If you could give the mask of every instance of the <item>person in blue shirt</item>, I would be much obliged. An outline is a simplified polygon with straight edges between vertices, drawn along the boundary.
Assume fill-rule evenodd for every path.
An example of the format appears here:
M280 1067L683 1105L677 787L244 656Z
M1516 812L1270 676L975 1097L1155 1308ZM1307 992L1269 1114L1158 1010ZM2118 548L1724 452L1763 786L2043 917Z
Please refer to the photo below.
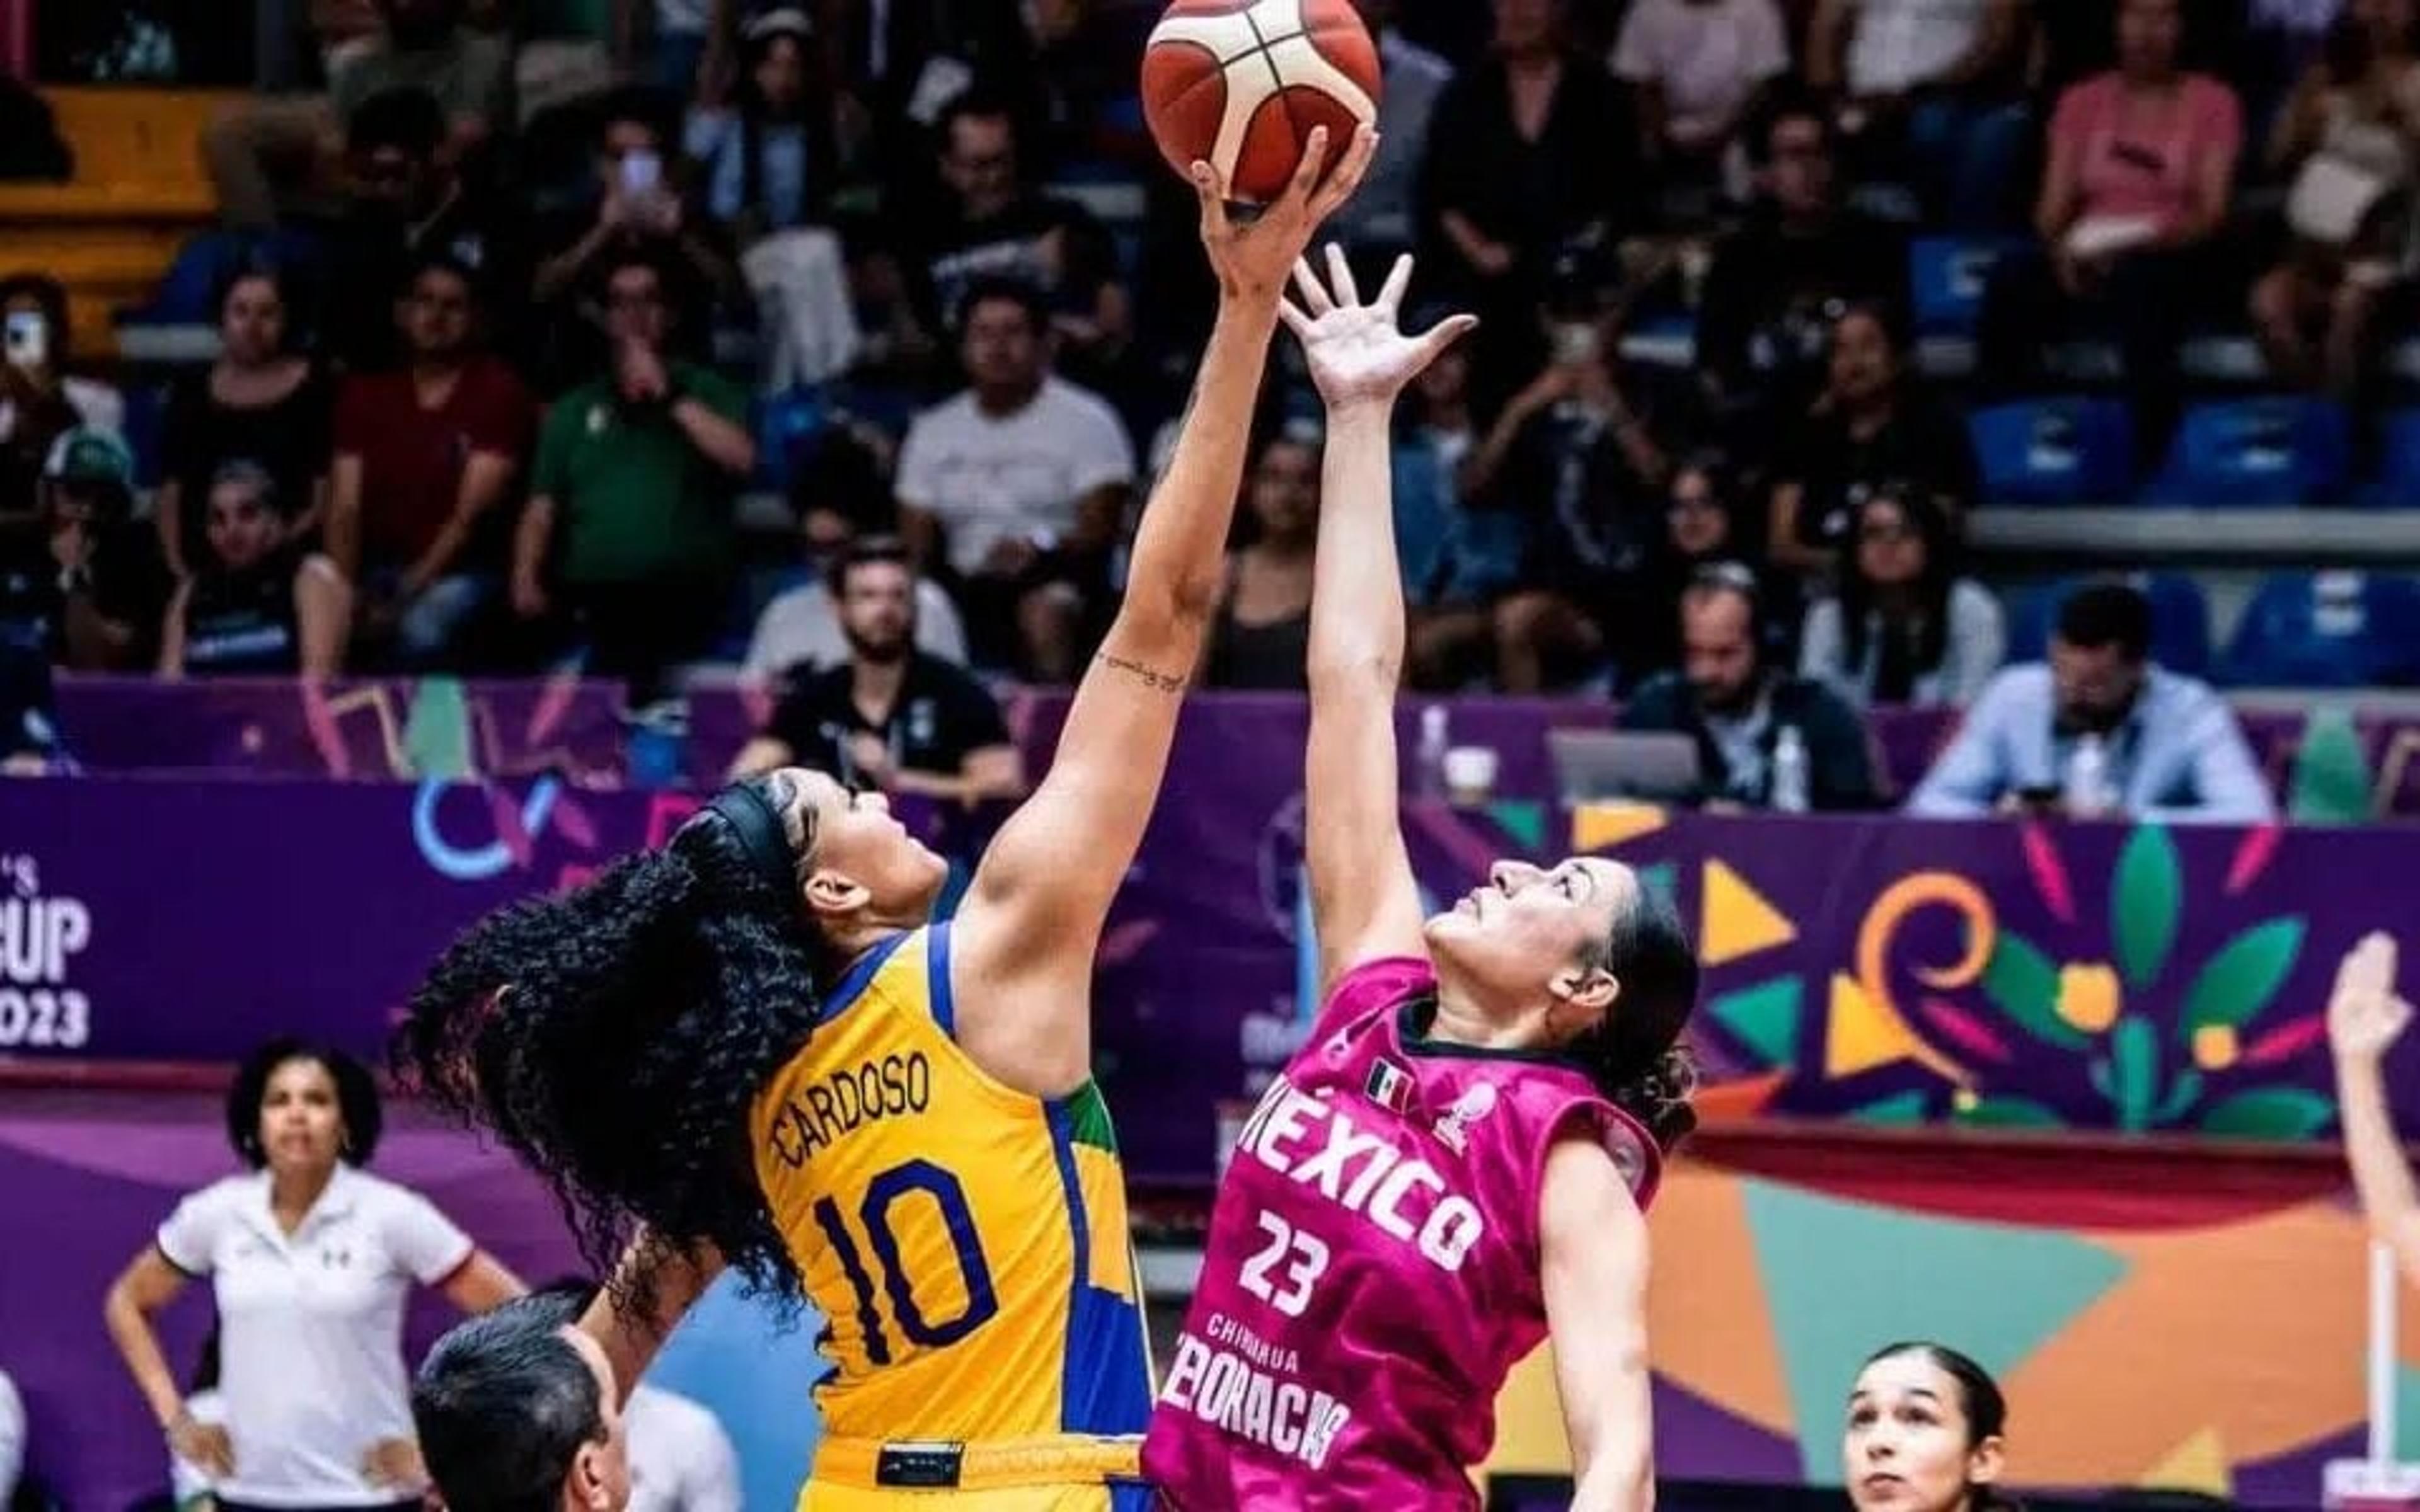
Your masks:
M2275 802L2231 708L2207 684L2164 671L2149 660L2153 618L2148 598L2129 584L2111 582L2086 586L2070 596L2059 613L2047 661L2009 667L1989 682L1972 705L1962 729L1909 800L1908 813L1952 818L2018 811L2075 816L2067 798L2079 753L2097 742L2103 764L2099 787L2111 812L2133 819L2252 825L2274 820Z

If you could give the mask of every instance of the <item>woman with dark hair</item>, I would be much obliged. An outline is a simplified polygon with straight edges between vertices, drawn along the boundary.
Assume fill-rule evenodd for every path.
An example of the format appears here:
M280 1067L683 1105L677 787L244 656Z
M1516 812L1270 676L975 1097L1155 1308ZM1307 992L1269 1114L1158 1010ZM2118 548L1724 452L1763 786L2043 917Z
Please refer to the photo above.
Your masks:
M1328 412L1311 640L1306 851L1324 1001L1305 1042L1244 1127L1215 1207L1199 1285L1145 1447L1145 1471L1176 1507L1480 1507L1470 1473L1491 1448L1493 1402L1512 1365L1551 1336L1584 1512L1634 1512L1652 1505L1644 1211L1667 1152L1690 1127L1691 1060L1678 1041L1696 1000L1698 963L1671 908L1627 866L1588 856L1544 869L1508 860L1448 912L1424 920L1399 814L1395 699L1404 653L1404 607L1394 543L1388 452L1392 407L1405 383L1472 322L1458 316L1412 339L1395 326L1410 260L1364 305L1341 250L1330 247L1326 285L1305 267L1296 277L1308 312L1285 306Z
M1906 703L1962 706L1978 695L2001 664L2006 643L2004 614L1989 590L1958 573L1957 544L1947 517L1915 486L1891 482L1857 505L1836 595L1813 604L1806 616L1800 652L1800 674L1823 681L1856 706Z
M1901 1342L1884 1347L1865 1363L1849 1397L1842 1454L1851 1503L1857 1512L2021 1512L2021 1504L2000 1489L2007 1410L2002 1391L1982 1365L1959 1351L1932 1342Z
M352 590L329 557L300 548L269 473L247 460L224 463L209 479L205 497L207 554L177 587L163 619L158 673L165 679L194 675L288 675L325 678L341 671L352 625Z
M1978 470L1967 426L1939 404L1909 364L1907 332L1898 310L1877 302L1849 304L1833 321L1828 347L1825 389L1776 455L1769 521L1769 552L1774 566L1812 574L1829 572L1850 541L1854 513L1859 501L1887 481L1912 483L1953 518L1977 497Z
M1208 644L1204 678L1207 687L1227 689L1301 691L1305 687L1305 660L1311 594L1312 552L1319 509L1319 439L1315 428L1289 426L1268 435L1259 445L1247 483L1248 539L1231 554L1219 611Z
M488 1125L554 1186L607 1291L583 1318L627 1392L673 1324L722 1268L778 1299L816 1304L834 1372L816 1392L825 1425L806 1498L817 1509L892 1506L911 1487L932 1503L1085 1512L1140 1505L1135 1452L1149 1409L1148 1363L1115 1144L1093 1072L1089 1016L1094 949L1157 795L1185 688L1213 614L1253 408L1286 277L1317 224L1352 193L1376 146L1364 129L1318 187L1327 132L1315 129L1293 186L1247 227L1232 224L1211 168L1194 166L1202 238L1222 295L1188 420L1135 541L1125 598L1075 698L1047 778L992 841L954 918L933 920L948 864L908 834L878 794L849 792L823 774L784 768L726 788L660 850L624 859L583 887L492 915L450 949L413 999L399 1051L436 1100Z
M706 202L717 219L732 225L743 246L771 233L795 229L818 217L839 170L830 129L829 94L812 75L811 27L804 10L783 5L752 18L744 28L742 68L731 103L705 100L691 111L685 128L685 150L703 167Z
M437 1289L464 1312L481 1313L521 1292L521 1284L421 1196L365 1172L382 1129L380 1098L369 1073L349 1056L287 1038L264 1044L241 1066L225 1099L229 1142L253 1174L229 1177L185 1198L110 1288L103 1312L111 1335L177 1457L213 1478L220 1512L418 1509L425 1480L413 1438L401 1342L404 1305L414 1284ZM198 1277L210 1277L219 1313L221 1426L196 1420L166 1362L152 1319Z
M163 558L178 579L189 578L208 565L207 516L212 476L229 460L249 459L273 479L294 532L306 536L317 530L324 503L333 437L334 389L315 362L293 349L291 304L284 277L271 269L249 266L225 282L216 304L220 355L205 372L179 382L170 394L162 439L163 477L154 510Z

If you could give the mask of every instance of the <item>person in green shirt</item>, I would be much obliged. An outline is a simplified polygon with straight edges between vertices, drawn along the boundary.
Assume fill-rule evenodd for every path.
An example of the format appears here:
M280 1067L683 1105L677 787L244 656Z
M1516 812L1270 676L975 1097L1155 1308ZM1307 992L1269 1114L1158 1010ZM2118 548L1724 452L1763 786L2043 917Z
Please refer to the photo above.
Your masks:
M516 539L512 595L515 611L528 622L572 622L589 654L589 670L650 689L664 670L706 652L726 621L737 552L733 501L755 462L745 393L712 371L665 355L672 326L668 268L647 250L619 251L600 265L605 323L613 352L611 371L566 393L551 409L540 437L528 503Z

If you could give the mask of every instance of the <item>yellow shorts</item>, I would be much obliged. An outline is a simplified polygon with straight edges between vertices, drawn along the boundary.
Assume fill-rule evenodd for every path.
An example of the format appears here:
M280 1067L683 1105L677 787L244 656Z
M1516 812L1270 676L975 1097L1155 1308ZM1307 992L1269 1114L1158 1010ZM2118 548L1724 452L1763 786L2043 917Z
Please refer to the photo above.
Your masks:
M886 1443L862 1440L830 1440L819 1445L809 1482L801 1489L797 1512L894 1512L903 1507L980 1509L984 1512L1149 1512L1155 1500L1139 1474L1140 1440L1066 1436L955 1445Z

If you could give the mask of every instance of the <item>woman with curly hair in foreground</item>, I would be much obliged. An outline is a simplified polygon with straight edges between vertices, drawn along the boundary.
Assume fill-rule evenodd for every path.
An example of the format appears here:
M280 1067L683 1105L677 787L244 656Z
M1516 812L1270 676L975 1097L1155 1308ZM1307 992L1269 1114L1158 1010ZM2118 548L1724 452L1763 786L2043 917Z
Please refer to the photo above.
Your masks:
M1176 455L1141 522L1124 604L1075 700L1048 778L992 842L953 922L930 921L946 866L894 822L880 796L849 793L824 775L787 769L727 789L658 853L626 859L581 889L491 917L447 953L412 1004L402 1053L437 1099L487 1123L556 1187L609 1290L584 1319L626 1390L685 1306L726 1265L760 1290L814 1302L836 1371L816 1392L826 1428L800 1505L850 1510L954 1489L999 1512L1071 1512L1144 1504L1135 1467L1151 1389L1115 1145L1090 1069L1089 996L1094 947L1157 795L1184 686L1213 616L1252 409L1288 267L1365 170L1376 139L1362 130L1321 184L1326 132L1314 131L1293 187L1246 227L1231 224L1208 166L1193 172L1221 302Z

